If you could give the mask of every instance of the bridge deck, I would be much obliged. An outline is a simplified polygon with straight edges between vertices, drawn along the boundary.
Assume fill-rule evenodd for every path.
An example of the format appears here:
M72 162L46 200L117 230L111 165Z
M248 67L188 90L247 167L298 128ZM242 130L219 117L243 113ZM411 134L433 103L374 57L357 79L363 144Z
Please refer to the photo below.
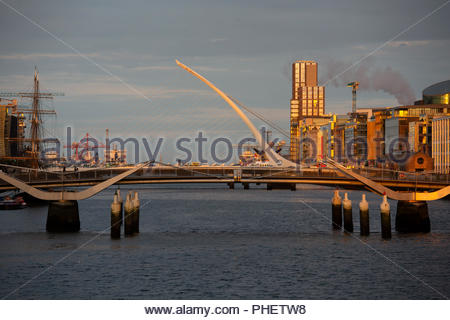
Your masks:
M379 193L385 192L390 193L396 190L417 191L430 191L439 190L447 186L446 177L432 176L424 176L420 179L415 175L403 174L400 178L398 173L384 172L377 170L353 170L348 170L342 167L317 169L291 169L248 167L224 167L210 166L192 167L150 166L140 165L139 167L117 168L103 168L80 171L66 172L33 171L22 168L8 168L8 175L0 173L6 177L0 183L0 190L6 190L21 189L29 187L43 189L67 187L92 187L82 191L79 195L84 197L101 191L106 185L119 184L147 184L170 183L228 183L232 182L253 183L259 183L314 184L337 187L344 187L362 189L368 188ZM62 197L59 191L50 197ZM49 197L49 192L45 195L40 193L40 197ZM391 194L392 199L400 196L397 194ZM406 193L401 193L400 198L406 197ZM70 193L69 197L75 197L74 193ZM13 180L19 181L20 185L16 184Z

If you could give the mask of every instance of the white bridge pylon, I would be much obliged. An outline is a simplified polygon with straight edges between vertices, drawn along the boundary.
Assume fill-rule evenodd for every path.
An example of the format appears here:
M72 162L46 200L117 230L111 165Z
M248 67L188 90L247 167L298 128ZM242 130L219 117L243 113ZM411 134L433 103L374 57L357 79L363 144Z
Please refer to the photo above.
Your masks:
M283 167L296 166L297 164L293 162L286 159L274 151L263 139L260 133L254 125L249 119L242 111L224 92L219 89L207 79L196 72L179 61L175 60L178 66L179 66L193 75L199 79L207 85L229 104L232 108L244 122L248 127L256 140L259 146L261 146L268 158L270 164L277 167Z

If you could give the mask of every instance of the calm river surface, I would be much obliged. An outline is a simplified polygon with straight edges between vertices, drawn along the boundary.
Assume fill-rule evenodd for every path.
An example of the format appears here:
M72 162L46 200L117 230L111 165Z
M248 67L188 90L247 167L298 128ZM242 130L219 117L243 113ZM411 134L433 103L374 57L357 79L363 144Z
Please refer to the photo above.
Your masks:
M14 211L0 211L0 296L10 299L440 299L450 296L450 201L435 201L429 203L432 232L428 234L400 235L394 232L391 241L382 241L380 231L379 207L381 197L366 192L370 207L371 237L360 237L358 205L362 191L349 191L349 198L353 200L355 232L353 236L330 230L332 189L312 186L299 186L296 192L285 190L267 191L263 188L246 190L241 189L229 190L222 185L134 186L133 190L139 191L141 203L140 226L141 233L134 237L111 241L109 231L102 232L110 226L109 206L115 189L109 189L90 199L79 202L81 225L81 232L74 234L49 234L45 232L47 206ZM393 226L396 202L390 200Z

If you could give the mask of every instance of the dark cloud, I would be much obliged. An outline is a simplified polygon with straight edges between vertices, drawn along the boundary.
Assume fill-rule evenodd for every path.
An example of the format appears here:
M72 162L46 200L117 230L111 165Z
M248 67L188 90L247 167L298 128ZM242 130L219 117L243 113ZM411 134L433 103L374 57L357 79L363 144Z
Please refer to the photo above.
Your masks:
M385 41L436 8L442 1L299 1L94 1L54 1L44 0L39 2L17 1L11 3L29 17L83 51L119 50L125 48L131 48L136 52L158 55L206 56L230 54L241 55L253 55L279 53L288 50L300 50L306 47L319 49ZM46 48L53 51L64 49L41 31L8 9L2 8L0 15L2 40L12 45L6 46L1 50L34 49L41 52ZM406 34L405 39L413 40L449 38L450 21L445 18L450 8L444 8L421 25ZM226 42L212 42L208 40L227 38Z

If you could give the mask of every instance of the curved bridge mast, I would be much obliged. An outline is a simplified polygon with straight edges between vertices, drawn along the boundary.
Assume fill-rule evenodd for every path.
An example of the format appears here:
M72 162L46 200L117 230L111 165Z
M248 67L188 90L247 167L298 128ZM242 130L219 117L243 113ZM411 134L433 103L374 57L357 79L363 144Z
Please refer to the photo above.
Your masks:
M256 140L258 144L262 147L264 151L268 156L270 164L277 166L281 166L285 167L290 166L296 166L296 164L284 158L273 150L263 139L260 133L254 125L249 119L242 111L227 95L208 80L190 68L180 62L181 61L176 60L177 65L190 73L199 79L207 85L213 90L224 100L225 100L239 116L249 128Z

